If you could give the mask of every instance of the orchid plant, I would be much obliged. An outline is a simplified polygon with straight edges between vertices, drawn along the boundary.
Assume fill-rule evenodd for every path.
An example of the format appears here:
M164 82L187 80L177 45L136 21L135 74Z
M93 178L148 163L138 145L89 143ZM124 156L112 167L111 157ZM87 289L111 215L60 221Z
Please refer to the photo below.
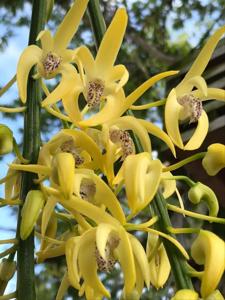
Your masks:
M102 37L95 59L85 44L73 49L67 48L77 29L87 7L92 11L91 18L102 18L97 0L75 0L53 37L40 21L38 26L31 25L31 31L37 32L36 37L22 53L18 61L16 78L20 100L27 107L17 108L19 112L25 110L25 135L23 157L19 151L12 132L5 124L0 126L0 153L4 155L14 150L17 157L9 165L8 173L0 182L5 184L5 199L1 199L0 205L19 206L17 233L15 239L1 241L1 243L13 243L12 247L0 255L3 259L0 264L0 299L35 300L33 281L34 275L33 267L34 263L33 242L34 234L40 241L40 248L36 254L36 262L41 263L50 258L65 256L66 266L55 300L62 300L70 286L79 291L79 296L89 300L111 299L110 291L102 282L103 275L120 268L123 275L123 287L117 292L119 299L140 299L143 293L153 288L160 289L166 284L172 273L175 279L174 300L190 299L225 299L217 289L225 269L225 243L218 235L202 228L174 228L171 222L169 211L210 222L225 224L225 219L217 217L219 210L219 203L215 194L207 185L182 175L174 176L173 171L197 158L202 160L202 167L211 176L215 176L225 165L225 145L219 144L210 145L207 151L171 165L155 157L149 133L162 140L176 158L176 146L184 150L198 149L207 135L208 127L208 117L202 106L203 101L210 99L225 101L225 91L217 88L208 88L202 74L208 63L217 44L225 32L225 25L211 36L182 81L169 92L166 101L141 105L133 104L154 84L165 77L177 75L178 71L174 70L161 73L149 78L130 94L126 96L124 88L129 79L127 67L115 61L125 34L128 18L125 8L118 8L106 31L97 25L92 29L95 35L97 31ZM65 127L39 148L39 106L61 120ZM135 117L130 111L150 108L158 105L165 106L165 131L150 121ZM188 185L188 199L196 205L205 201L209 212L204 214L186 210L177 183L181 179ZM198 124L189 141L184 145L178 123L187 119ZM16 263L18 284L15 293L3 296L5 287L16 271ZM195 238L192 244L183 246L177 238L177 234L194 234ZM55 77L61 73L60 82L50 93L45 81ZM44 0L35 0L38 4L37 18L44 13ZM198 264L204 266L201 272L194 268L191 258ZM200 282L200 290L193 287L193 276ZM59 230L59 220L67 225L64 231ZM86 102L84 108L80 103L81 99ZM64 110L56 106L60 101ZM41 41L40 48L35 41Z

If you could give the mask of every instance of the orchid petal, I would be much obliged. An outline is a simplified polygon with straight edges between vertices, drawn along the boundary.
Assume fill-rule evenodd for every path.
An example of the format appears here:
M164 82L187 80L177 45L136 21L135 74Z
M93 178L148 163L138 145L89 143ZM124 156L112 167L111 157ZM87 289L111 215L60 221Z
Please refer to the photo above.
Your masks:
M175 158L176 156L175 148L169 136L162 130L157 126L150 122L142 119L138 119L140 123L144 126L149 133L157 137L166 143L167 145L170 149L174 156Z
M79 254L78 259L80 271L83 278L86 284L93 288L95 290L107 297L110 298L110 294L108 290L107 290L99 279L97 275L97 264L96 259L94 254L95 252L96 247L95 242L95 237L94 233L96 232L90 230L83 235L81 242Z
M201 91L205 98L207 95L207 86L206 82L202 76L195 76L184 82L183 81L182 87L180 87L176 88L177 97L180 96L181 96L191 91L192 91L193 87L195 87L199 90Z
M148 264L148 260L146 254L142 245L141 244L133 235L129 234L129 236L134 256L141 270L141 272L147 287L149 288L150 282L150 277Z
M184 150L194 150L199 148L203 142L208 132L209 124L208 118L206 113L203 110L201 117L199 118L197 127L194 132L192 136L189 140L187 144L184 146Z
M132 130L137 136L138 137L145 152L147 152L151 153L151 145L149 137L147 131L143 125L134 117L130 116L123 116L108 123L108 126L116 125L117 126L121 129L124 130Z
M156 75L150 78L133 91L133 92L126 97L126 100L123 106L123 113L138 99L151 87L157 82L162 79L169 76L175 75L180 71L168 71Z
M62 100L63 106L65 110L72 122L77 126L82 119L82 116L80 111L78 99L81 92L81 88L79 86L75 89L74 87L73 90L73 91L68 93L62 97ZM74 82L73 84L75 84Z
M95 76L95 68L96 68L94 59L89 49L85 46L82 46L75 50L75 57L76 59L76 55L80 60L85 71L85 74L86 76L91 78Z
M96 245L99 252L102 257L106 260L106 253L105 251L107 242L109 238L110 233L116 229L112 226L113 225L102 223L98 225L96 232Z
M77 79L78 75L75 68L71 65L66 65L68 66L64 66L61 70L62 78L59 84L58 85L41 103L42 107L53 104L57 102L62 98L71 92L71 88L72 90L74 89L74 85L77 83ZM68 115L70 114L67 111Z
M177 88L183 85L184 84L182 83L191 78L202 74L206 67L211 57L213 52L217 45L219 41L225 32L225 26L223 26L217 30L208 40L203 48L195 60L190 69L184 78L181 82L177 87Z
M116 84L116 88L115 92L118 92L120 88L121 88L125 85L128 80L129 76L129 74L125 66L123 65L116 65L112 70L110 73L108 79L107 77L107 81L112 82L120 81Z
M51 51L53 51L53 46L54 48L53 42L53 38L49 30L42 30L38 35L36 41L41 41L41 45L44 53L46 54Z
M27 84L29 73L32 67L37 64L41 60L42 56L42 51L38 46L34 45L30 45L24 50L19 59L19 61L17 67L17 83L20 97L22 102L25 103L27 99Z
M101 75L106 73L107 71L111 69L114 64L120 48L125 32L127 24L127 19L128 19L126 11L124 8L119 8L116 12L116 13L114 17L105 34L104 35L99 48L98 51L95 62L98 67L98 71Z
M46 203L43 210L42 214L41 231L42 236L44 236L46 232L47 227L51 216L57 203L57 199L53 198L55 197L50 197Z
M125 224L126 221L125 216L118 200L112 191L109 187L99 176L95 175L93 171L86 169L79 169L75 177L75 181L81 182L81 178L90 178L95 183L96 187L96 193L94 197L94 199L97 205L104 204L115 218L122 224Z
M213 99L225 102L225 90L217 88L208 88L207 91L207 96L204 96L201 91L197 90L193 91L192 94L196 97L200 98L202 100L200 101L205 101Z
M119 102L123 102L125 98L124 93L124 92L121 88L116 95L109 95L107 98L106 104L104 106L97 114L87 120L82 120L84 121L79 122L79 126L84 127L88 127L100 125L111 120L115 118L118 118L121 114L121 110L122 104Z
M185 148L184 147L179 128L179 117L180 111L182 107L177 101L176 93L175 89L172 89L168 97L165 108L165 121L166 129L170 137L174 143L176 145L181 149Z
M54 48L57 49L62 49L67 48L68 45L71 41L78 28L80 22L83 16L87 6L88 0L76 0L68 12L59 26L54 36Z
M135 285L136 277L135 266L134 257L130 240L129 239L127 232L121 227L119 230L120 242L118 246L115 250L115 252L118 256L119 261L123 270L124 278L124 289L126 294L127 294L131 293Z

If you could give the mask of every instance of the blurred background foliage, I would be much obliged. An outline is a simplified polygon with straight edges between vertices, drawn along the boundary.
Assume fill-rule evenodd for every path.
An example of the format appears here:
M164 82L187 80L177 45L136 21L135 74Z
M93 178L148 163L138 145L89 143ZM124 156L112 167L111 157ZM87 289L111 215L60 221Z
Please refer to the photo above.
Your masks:
M156 73L171 69L181 69L189 63L194 55L214 30L224 23L225 11L224 0L217 0L213 1L203 0L144 0L140 1L128 0L100 0L103 14L108 25L115 11L118 6L126 6L129 17L129 22L126 34L118 59L119 63L125 64L130 74L130 80L126 87L126 93L130 92L147 79ZM5 29L0 31L0 51L4 51L10 38L15 35L14 27L29 26L30 20L30 10L31 0L0 0L0 20ZM37 300L53 300L65 270L65 260L61 257L50 261L37 267ZM94 43L90 29L87 13L71 45L75 47L84 43L90 47L93 52L95 51ZM67 11L72 1L68 0L55 0L54 8L48 26L53 32ZM104 275L103 280L110 288L112 295L112 299L116 299L123 282L117 267L111 274ZM170 299L173 292L174 283L172 277L164 288L158 291L153 288L149 291L144 293L142 299ZM42 119L42 135L45 141L49 138L52 128L60 127L60 122L43 110ZM144 103L164 97L166 85L164 80L148 92L147 92L138 104ZM155 109L151 113L144 111L136 114L162 124L160 110ZM201 223L189 224L184 224L183 217L178 218L172 217L177 226L188 225L201 227ZM71 288L66 299L78 299L76 292ZM186 237L181 241L185 245L190 245L190 241ZM153 138L153 144L157 145L158 141ZM221 226L217 231L222 231ZM13 116L5 115L12 118Z

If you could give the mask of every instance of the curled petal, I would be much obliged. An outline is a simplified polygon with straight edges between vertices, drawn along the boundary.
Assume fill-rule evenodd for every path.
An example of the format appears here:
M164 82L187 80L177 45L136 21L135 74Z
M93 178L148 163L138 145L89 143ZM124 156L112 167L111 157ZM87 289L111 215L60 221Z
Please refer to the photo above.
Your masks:
M201 230L198 236L194 242L191 248L191 254L195 261L200 265L204 264L204 270L202 278L201 287L201 294L204 298L210 295L216 288L223 274L225 267L225 242L213 233L205 230Z
M136 155L130 155L125 159L124 164L124 178L127 198L128 200L128 204L132 212L132 215L134 215L140 211L150 203L154 196L159 186L162 167L160 160L151 160L148 153L144 152Z
M156 75L150 78L133 91L131 94L126 97L126 101L124 104L124 105L122 113L124 113L130 106L134 104L134 102L138 99L151 87L158 81L166 77L174 75L178 73L178 71L168 71Z
M180 90L176 88L177 96L186 94L187 93L191 91L192 91L193 87L195 87L199 90L201 91L205 98L207 95L207 85L203 77L201 76L195 76L184 82L183 81L182 90ZM180 92L181 94L178 93Z
M202 164L204 168L208 175L213 176L215 176L221 169L225 168L225 145L217 143L213 144L211 144L208 148L206 154L203 159L202 162Z
M148 260L146 254L142 245L141 244L133 235L129 234L129 236L132 248L137 264L138 264L147 287L149 288L150 282L150 277L148 265Z
M110 82L116 82L118 81L117 85L116 83L116 88L115 92L118 92L120 88L121 88L125 85L128 80L129 76L129 74L125 66L123 65L115 65L117 66L113 67L112 72L110 72L109 77L106 79ZM107 87L107 84L106 85Z
M119 117L122 114L121 111L122 104L125 99L124 92L121 88L115 95L109 95L107 98L106 103L104 106L98 113L86 120L84 120L78 123L80 127L88 127L100 125L106 122L108 122L114 119Z
M17 66L17 83L20 97L22 102L25 103L27 99L27 84L29 73L32 67L41 61L42 55L42 51L39 47L35 45L31 45L26 48L21 55Z
M79 83L79 77L75 69L72 65L65 65L61 70L62 77L60 82L56 88L44 99L42 103L42 107L44 107L48 105L51 105L57 102L62 98L68 94L72 92L70 91L73 90L75 85L78 83ZM70 114L67 111L68 115Z
M115 229L112 225L103 223L102 223L98 225L96 232L96 245L101 256L106 260L106 255L105 251L107 242L109 238L110 233L113 231L115 231Z
M163 141L165 142L172 152L175 157L176 157L175 147L174 146L171 139L170 138L166 133L157 126L152 123L145 120L139 119L138 119L142 125L146 128L149 133L157 137Z
M202 144L208 132L209 124L208 117L205 111L202 111L202 114L198 121L197 127L194 132L192 136L189 140L187 144L184 146L184 150L194 150L199 148Z
M177 101L177 98L175 89L172 89L167 99L165 109L165 121L166 129L168 133L174 144L178 146L179 148L183 149L184 147L179 128L179 119L180 111L182 107Z

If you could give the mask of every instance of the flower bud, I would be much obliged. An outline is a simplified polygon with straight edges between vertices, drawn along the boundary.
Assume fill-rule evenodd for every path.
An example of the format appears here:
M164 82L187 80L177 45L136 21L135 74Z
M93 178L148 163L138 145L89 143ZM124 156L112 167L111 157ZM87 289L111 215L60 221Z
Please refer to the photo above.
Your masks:
M125 295L124 293L122 294L120 300L139 300L140 298L140 296L137 290L138 289L134 289L133 291L128 294Z
M16 270L16 262L8 259L2 259L2 260L0 264L0 296L3 295L8 283L8 282L13 276Z
M191 202L195 204L197 204L201 202L202 201L206 202L207 205L209 210L209 215L215 217L217 216L219 210L219 206L217 198L215 194L212 189L211 189L206 185L202 184L201 182L197 182L193 187L191 187L188 193L188 197Z
M213 176L217 174L221 169L225 167L225 145L217 143L210 145L207 150L207 152L205 156L202 161L202 164L204 168L208 175Z
M6 154L12 152L13 148L13 134L11 130L6 126L2 124L0 124L0 155Z
M15 272L16 268L16 262L8 259L2 259L2 260L0 264L0 280L8 282L13 276Z
M198 293L195 292L195 291L187 289L182 289L178 291L177 291L173 298L170 300L198 300L199 298Z
M22 216L20 227L20 236L22 240L24 240L28 238L34 227L45 202L45 199L43 193L39 190L30 190L27 195L21 212L21 218Z

